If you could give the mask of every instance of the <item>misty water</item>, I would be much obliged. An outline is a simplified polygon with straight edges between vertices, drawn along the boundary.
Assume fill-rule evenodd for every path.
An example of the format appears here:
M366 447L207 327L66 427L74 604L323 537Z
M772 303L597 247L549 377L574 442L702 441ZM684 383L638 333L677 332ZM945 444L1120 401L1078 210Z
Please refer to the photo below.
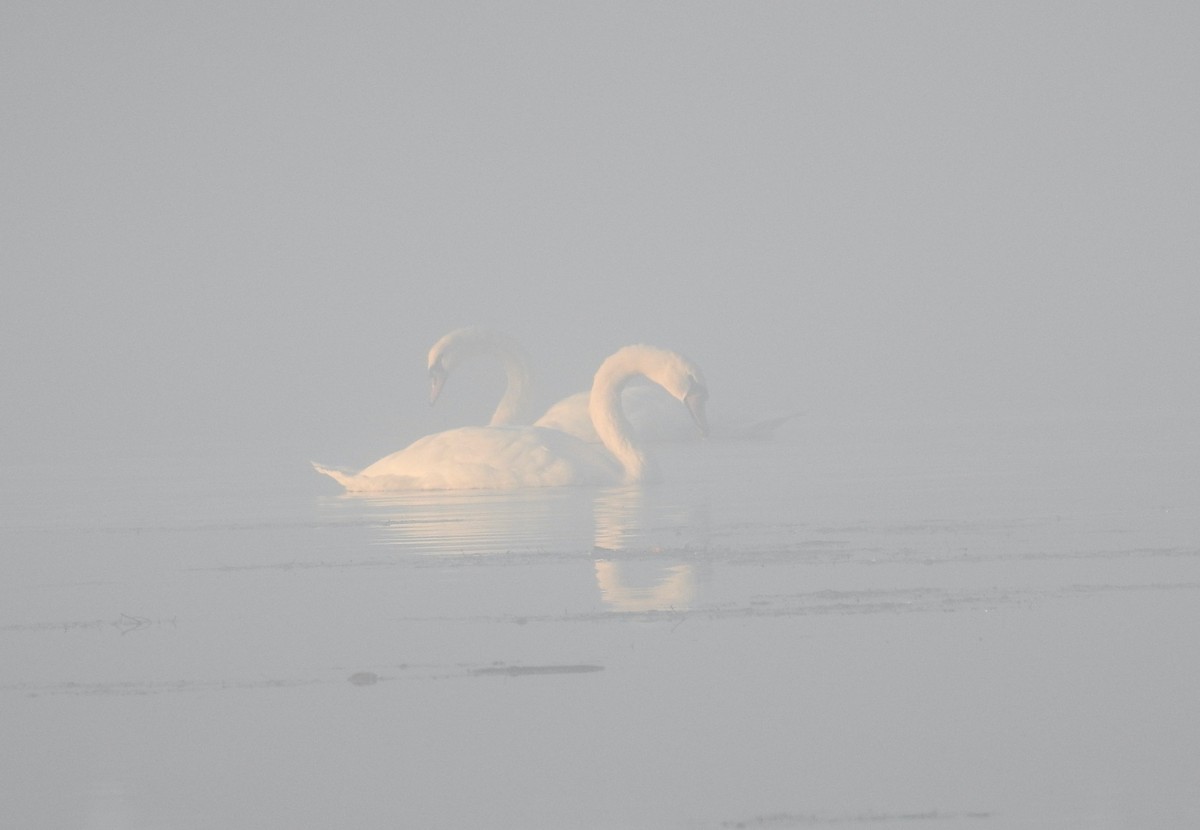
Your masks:
M26 828L560 827L632 828L925 827L1183 827L1200 819L1200 656L1200 423L1193 418L1078 416L835 419L803 414L766 442L691 441L655 447L664 481L639 487L346 495L299 459L231 447L223 454L97 452L13 470L5 481L1 538L7 578L0 586L1 813Z
M294 3L53 3L7 0L0 16L0 830L251 830L421 828L784 830L791 828L1200 828L1200 325L1200 48L1200 3ZM678 351L702 369L712 425L800 412L768 442L689 441L655 447L662 482L635 488L347 495L309 462L357 471L433 432L487 422L513 374L495 354L440 366L446 388L431 408L430 347L462 325L511 336L530 357L530 416L590 387L604 358L633 343Z

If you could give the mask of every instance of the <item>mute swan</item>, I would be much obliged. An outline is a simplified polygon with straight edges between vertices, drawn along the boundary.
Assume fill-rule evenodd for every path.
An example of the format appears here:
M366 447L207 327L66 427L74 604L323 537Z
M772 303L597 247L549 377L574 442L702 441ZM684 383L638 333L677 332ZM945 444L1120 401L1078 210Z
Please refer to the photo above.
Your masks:
M658 384L686 405L701 433L708 431L705 410L708 393L699 367L678 353L644 345L626 346L603 361L594 378L588 409L603 448L556 430L535 426L510 426L466 427L429 435L365 468L359 474L347 474L313 463L316 470L333 478L350 491L374 491L404 489L505 489L523 487L634 483L652 477L653 471L621 408L621 391L630 380L640 375Z
M451 371L464 361L481 354L490 354L500 358L504 365L508 380L504 394L489 422L490 426L527 423L532 391L532 375L526 353L515 340L496 331L481 327L463 327L449 332L437 341L428 354L431 405L437 401ZM622 406L635 434L643 441L687 440L696 435L695 427L671 399L650 385L630 385L623 393ZM590 392L584 391L566 397L552 405L533 425L559 430L591 443L601 443L589 411ZM790 414L737 426L717 425L714 433L719 437L739 439L766 438L782 423L795 415Z

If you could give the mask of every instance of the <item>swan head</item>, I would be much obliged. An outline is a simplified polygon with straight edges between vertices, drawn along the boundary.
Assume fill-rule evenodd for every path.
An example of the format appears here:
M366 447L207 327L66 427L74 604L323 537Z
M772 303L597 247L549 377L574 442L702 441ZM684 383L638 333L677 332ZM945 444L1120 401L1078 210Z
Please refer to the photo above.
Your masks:
M464 360L479 352L486 351L488 343L497 339L499 335L481 327L469 326L452 330L438 340L430 349L427 360L430 383L430 405L436 403L451 372Z
M430 381L430 405L435 404L439 397L451 371L461 360L465 351L469 350L480 341L483 331L474 327L465 327L451 331L438 340L431 348L428 354L427 364Z
M665 350L653 350L660 353L654 359L650 359L645 376L660 385L684 404L701 434L707 436L709 431L706 410L709 393L702 371L694 362L679 353Z
M686 357L676 352L645 345L623 347L606 362L616 373L627 378L639 374L660 386L686 406L694 422L702 435L708 436L706 407L709 394L707 385L700 367Z
M516 341L494 330L477 326L468 326L452 330L439 339L430 349L427 360L430 382L430 404L436 403L449 376L460 364L477 356L490 354L498 356L505 362L509 377L510 386L516 385L518 398L524 393L530 382L527 357ZM508 405L520 410L520 403L513 402Z

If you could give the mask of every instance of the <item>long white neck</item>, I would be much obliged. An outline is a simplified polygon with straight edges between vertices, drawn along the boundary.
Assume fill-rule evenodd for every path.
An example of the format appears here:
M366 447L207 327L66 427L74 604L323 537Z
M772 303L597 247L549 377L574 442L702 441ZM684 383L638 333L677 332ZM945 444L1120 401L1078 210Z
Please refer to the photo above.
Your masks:
M622 409L621 394L628 381L637 376L646 374L646 364L649 353L658 351L649 347L631 346L620 350L604 361L594 377L589 400L589 413L597 434L603 444L623 467L626 481L631 483L645 480L650 472L650 467L645 453L637 442L632 428Z
M491 418L489 425L494 426L510 424L526 424L530 420L528 412L532 383L532 376L523 352L512 344L515 348L510 349L499 345L495 352L503 361L507 378L506 389Z
M490 329L475 327L466 327L452 331L435 344L430 354L430 366L439 360L448 372L462 361L481 354L498 357L504 364L507 382L505 390L489 422L490 426L529 423L528 412L532 388L532 375L525 352L515 340Z

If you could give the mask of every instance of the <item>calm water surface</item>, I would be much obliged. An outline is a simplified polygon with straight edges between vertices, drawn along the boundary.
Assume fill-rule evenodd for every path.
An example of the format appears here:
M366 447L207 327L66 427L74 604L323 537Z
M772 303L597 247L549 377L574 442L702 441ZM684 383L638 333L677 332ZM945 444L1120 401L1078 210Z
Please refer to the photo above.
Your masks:
M646 487L344 496L297 457L111 453L12 469L2 489L0 615L1 825L26 828L565 827L1177 827L1200 821L1200 659L1200 423L1193 419L1115 417L841 421L805 417L770 443L660 446L664 483Z

